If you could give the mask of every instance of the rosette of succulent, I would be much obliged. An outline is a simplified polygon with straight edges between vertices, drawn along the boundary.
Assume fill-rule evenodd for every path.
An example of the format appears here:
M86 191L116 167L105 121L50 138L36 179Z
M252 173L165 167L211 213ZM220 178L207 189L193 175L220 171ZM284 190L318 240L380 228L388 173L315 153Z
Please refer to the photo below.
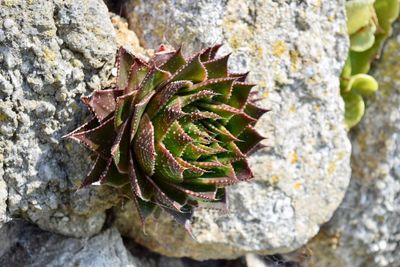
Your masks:
M220 45L215 45L185 59L180 49L171 50L162 45L150 60L146 61L120 48L116 59L117 75L115 87L94 91L90 96L81 98L93 115L92 119L66 136L79 142L91 150L96 159L93 167L82 183L82 187L98 182L118 188L122 195L134 201L142 221L156 210L163 209L188 228L193 211L196 207L222 208L226 207L226 186L249 180L253 177L246 158L251 153L262 147L260 141L264 139L254 128L255 123L267 110L257 107L251 99L251 90L254 85L245 82L247 74L232 73L228 71L228 55L221 57L215 57Z

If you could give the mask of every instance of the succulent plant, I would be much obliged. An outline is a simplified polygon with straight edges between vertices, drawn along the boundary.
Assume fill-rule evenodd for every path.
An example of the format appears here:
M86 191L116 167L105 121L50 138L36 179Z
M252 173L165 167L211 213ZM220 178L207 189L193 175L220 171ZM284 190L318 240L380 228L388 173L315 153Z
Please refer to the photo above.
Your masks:
M227 64L229 55L215 58L220 45L215 45L185 59L180 50L169 50L162 46L150 60L146 61L120 48L117 57L117 77L115 87L95 91L88 97L81 98L93 115L92 119L66 136L79 142L91 150L96 159L93 167L82 183L82 187L98 182L116 187L124 196L133 200L137 207L142 221L155 210L161 208L169 213L179 222L189 227L189 220L195 207L226 208L225 187L243 181L248 181L253 176L245 157L260 148L263 137L255 130L254 126L258 119L267 111L256 106L250 99L253 85L245 82L247 74L229 73Z
M348 57L341 76L341 93L345 102L345 120L346 124L349 129L357 124L361 119L364 113L365 105L362 96L368 95L375 92L378 88L378 84L374 78L367 74L370 69L371 63L379 56L384 42L391 34L392 30L391 25L399 15L399 10L400 4L399 0L351 0L346 2L347 23L348 33L350 37L350 49Z

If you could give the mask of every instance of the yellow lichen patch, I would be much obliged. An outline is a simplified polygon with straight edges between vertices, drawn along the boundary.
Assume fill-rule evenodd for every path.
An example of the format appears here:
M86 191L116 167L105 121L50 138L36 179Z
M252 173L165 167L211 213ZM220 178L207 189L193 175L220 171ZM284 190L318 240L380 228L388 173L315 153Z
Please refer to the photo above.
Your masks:
M328 164L327 173L328 171L328 175L332 175L336 170L336 163L333 161L332 161Z
M297 163L299 159L298 155L296 151L295 151L291 154L290 159L291 164L293 164Z
M54 61L56 57L56 55L53 51L48 48L45 48L43 52L43 56L46 61Z
M268 98L269 96L269 89L268 91L267 89L263 91L262 95L264 98Z
M303 184L299 181L297 181L296 183L295 181L294 188L296 190L297 190L301 189L302 185Z
M273 46L273 55L280 57L281 56L286 52L286 44L281 40L280 40L276 42L275 43Z
M293 72L297 72L299 70L300 66L299 54L298 52L294 50L290 50L289 53L291 64L291 71Z
M321 108L322 107L318 104L316 104L315 107L314 107L316 112L319 112Z
M4 155L2 154L0 154L0 162L4 162Z
M272 184L277 184L280 180L279 176L273 175L272 177L271 175L271 180Z
M9 117L5 114L4 113L0 113L0 122L3 122L8 121Z
M16 5L17 1L13 0L2 0L4 1L0 1L0 3L4 4L4 6L11 7L15 5Z
M343 160L346 155L346 152L342 151L341 151L337 154L337 158L336 156L337 160Z
M296 107L294 106L296 105L290 105L289 110L289 112L293 113L297 111Z

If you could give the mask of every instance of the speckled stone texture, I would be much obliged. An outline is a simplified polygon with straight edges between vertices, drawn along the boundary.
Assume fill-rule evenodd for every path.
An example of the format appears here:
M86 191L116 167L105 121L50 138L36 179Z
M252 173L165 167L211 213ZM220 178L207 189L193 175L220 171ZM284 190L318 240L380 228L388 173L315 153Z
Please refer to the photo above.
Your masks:
M100 0L77 1L71 0L35 0L0 0L0 200L0 222L12 217L22 217L37 224L42 228L68 235L79 236L89 236L101 230L105 219L105 209L111 207L115 199L108 188L93 188L76 191L78 183L85 175L91 161L85 149L71 142L63 142L62 136L73 129L86 118L85 109L80 103L79 97L101 87L101 82L106 81L114 62L116 49L115 35L105 4Z
M156 251L171 256L188 256L198 259L221 258L234 258L250 252L266 254L288 252L301 246L317 233L321 224L329 220L343 198L350 176L350 145L343 123L343 103L339 94L338 77L347 54L348 41L346 35L343 1L325 1L217 0L159 0L155 1L132 1L129 21L146 48L155 47L163 41L176 46L182 44L187 53L218 42L226 43L222 52L232 52L230 66L233 71L250 71L250 81L258 84L257 89L262 100L258 104L272 110L261 119L257 127L267 138L266 143L267 147L251 157L250 162L255 175L254 182L240 184L229 189L230 213L226 214L216 211L200 210L195 213L193 228L194 239L167 216L161 216L158 222L149 219L145 226L146 235L142 233L140 224L131 203L118 210L116 224L123 234Z
M339 267L344 266L365 267L400 266L400 71L400 27L397 23L396 32L393 38L388 41L382 58L375 66L375 70L372 74L377 80L379 84L379 89L376 95L369 97L366 102L366 109L364 118L352 134L353 153L352 162L353 173L350 185L344 201L335 214L332 220L309 246L314 250L314 260L317 266L326 266Z

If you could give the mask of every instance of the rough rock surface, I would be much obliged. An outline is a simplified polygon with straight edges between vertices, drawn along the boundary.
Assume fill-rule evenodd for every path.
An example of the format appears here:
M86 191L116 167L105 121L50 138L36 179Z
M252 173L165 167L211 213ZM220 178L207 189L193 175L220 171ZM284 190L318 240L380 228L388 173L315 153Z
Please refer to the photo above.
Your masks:
M37 1L15 0L0 1L0 197L0 222L4 220L7 202L7 217L23 217L37 224L42 228L74 236L83 236L92 235L100 230L105 220L104 210L112 205L109 189L103 188L94 188L75 191L78 183L88 171L90 160L85 149L71 142L64 142L61 137L74 128L85 119L84 108L80 105L79 97L101 87L101 82L106 81L114 62L116 48L114 31L108 15L108 10L101 0L76 1L72 0L43 0Z
M47 232L25 222L15 220L3 226L0 230L0 237L2 241L0 244L0 266L7 267L39 267L46 266L51 267L55 266L74 267L78 266L89 267L113 266L118 267L147 267L154 266L148 263L135 258L125 248L119 233L116 229L109 229L91 238L78 239L76 238L68 238L64 236Z
M0 228L0 266L5 267L75 267L79 266L86 267L218 267L227 266L228 261L213 261L197 262L191 259L169 258L151 252L143 248L128 242L125 244L121 238L119 232L114 228L106 230L90 238L71 238L45 231L21 220L13 220ZM245 266L241 260L228 262L230 267L241 267Z
M251 157L250 162L256 178L253 182L230 187L230 214L222 214L216 211L200 210L195 214L193 229L196 242L180 227L174 224L168 216L162 216L158 223L152 220L147 221L145 228L147 235L141 233L139 221L131 204L118 211L116 224L122 233L131 237L140 243L163 254L175 256L187 256L199 259L237 257L247 252L262 253L286 252L298 248L318 232L319 226L330 218L342 199L350 177L349 159L350 155L350 146L343 124L343 105L338 88L338 77L347 53L347 44L343 1L322 1L312 0L298 1L230 0L226 1L194 0L160 0L156 1L132 1L129 21L144 45L154 47L164 41L176 46L182 44L187 52L220 42L225 42L224 52L232 51L231 68L235 71L251 71L250 80L259 84L260 105L272 109L270 113L264 116L257 126L268 138L266 144L270 146Z
M362 121L355 130L352 136L353 151L352 164L353 173L348 191L342 204L335 214L332 220L309 246L314 252L315 266L330 266L335 267L348 266L361 267L400 266L400 108L400 27L397 23L396 33L386 46L384 54L380 62L375 67L375 71L371 74L377 79L380 88L376 94L367 99L365 115Z

